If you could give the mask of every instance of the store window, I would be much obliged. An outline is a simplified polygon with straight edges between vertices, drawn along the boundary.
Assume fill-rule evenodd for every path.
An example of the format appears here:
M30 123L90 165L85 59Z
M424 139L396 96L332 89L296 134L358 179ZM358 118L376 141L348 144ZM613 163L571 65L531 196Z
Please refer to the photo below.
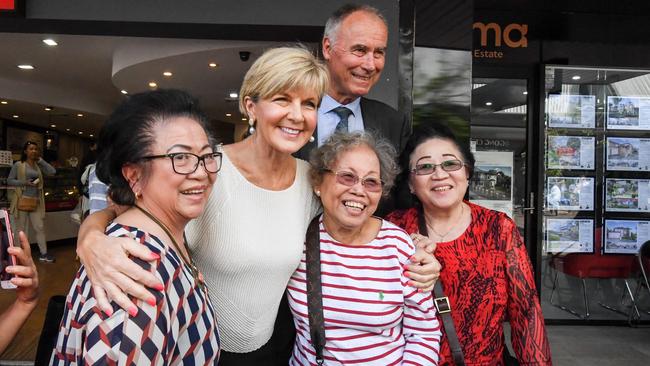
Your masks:
M628 320L649 319L642 309L649 309L650 299L647 291L640 291L639 270L637 254L642 244L650 240L650 71L546 66L544 81L545 88L542 157L541 190L544 198L539 241L542 245L542 282L541 295L545 317L549 319L575 319Z

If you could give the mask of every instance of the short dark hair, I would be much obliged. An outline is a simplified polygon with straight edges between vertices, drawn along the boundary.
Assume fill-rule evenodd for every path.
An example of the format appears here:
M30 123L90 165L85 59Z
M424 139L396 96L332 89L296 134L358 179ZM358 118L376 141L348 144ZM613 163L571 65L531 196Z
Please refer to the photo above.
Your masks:
M25 152L27 148L31 145L37 146L38 148L38 144L36 142L30 141L26 141L21 152L21 159L20 157L21 162L22 162L26 161L27 157L27 155Z
M407 142L399 160L402 171L397 178L396 183L395 195L397 196L397 201L400 207L407 208L419 203L419 201L412 194L410 200L405 198L408 191L409 193L408 184L411 167L409 166L411 156L416 148L425 142L432 139L441 139L449 141L454 144L461 154L461 158L467 168L469 179L473 176L475 161L474 155L467 144L459 141L451 129L443 124L434 122L419 125L414 128L412 133Z
M109 196L112 201L120 205L133 205L135 201L135 195L122 173L122 168L125 164L136 163L142 163L143 157L149 155L151 147L154 142L154 129L172 118L185 117L192 119L201 125L208 136L210 143L213 143L208 127L208 120L204 113L199 109L198 102L186 92L172 89L161 89L131 95L117 107L103 126L99 133L98 139L96 172L98 178L109 186Z

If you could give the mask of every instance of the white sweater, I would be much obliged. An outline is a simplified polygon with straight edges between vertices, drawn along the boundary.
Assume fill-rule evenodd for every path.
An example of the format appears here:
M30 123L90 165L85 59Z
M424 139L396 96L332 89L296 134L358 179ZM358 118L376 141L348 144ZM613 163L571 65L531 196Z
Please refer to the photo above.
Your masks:
M186 231L192 255L205 278L216 313L223 350L241 353L254 351L267 343L271 336L280 301L290 277L299 265L307 227L311 218L315 216L320 206L314 195L308 180L309 163L297 159L296 179L291 187L281 191L270 191L256 186L245 179L224 153L223 164L203 215L189 224Z

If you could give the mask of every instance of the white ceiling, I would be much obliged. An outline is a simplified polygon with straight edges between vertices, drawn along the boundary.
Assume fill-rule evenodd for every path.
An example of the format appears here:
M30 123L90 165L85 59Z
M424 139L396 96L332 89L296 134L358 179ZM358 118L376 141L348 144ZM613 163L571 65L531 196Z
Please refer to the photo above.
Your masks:
M0 105L0 117L67 133L88 135L97 133L110 113L125 96L119 91L125 89L131 94L149 89L148 82L155 81L160 88L177 88L185 90L195 96L211 119L232 123L243 123L236 100L229 100L228 95L231 91L238 91L245 72L264 49L275 45L269 42L169 39L123 37L0 33L0 47L4 50L0 59L0 100L8 103ZM248 51L252 54L248 61L242 62L239 57L239 51ZM48 47L41 41L46 38L52 38L58 42L58 46ZM27 71L18 69L17 64L32 64L36 69ZM161 74L166 71L173 72L173 77L165 77ZM218 68L209 68L210 61L218 64ZM43 110L47 105L55 108L50 112ZM232 117L226 117L226 113L231 113Z

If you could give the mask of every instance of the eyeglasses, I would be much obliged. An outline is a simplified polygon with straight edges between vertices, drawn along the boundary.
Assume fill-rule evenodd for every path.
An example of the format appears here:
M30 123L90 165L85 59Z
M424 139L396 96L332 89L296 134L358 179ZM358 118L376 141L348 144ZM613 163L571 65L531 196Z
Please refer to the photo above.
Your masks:
M216 152L206 154L199 156L192 153L180 152L178 153L173 153L158 155L146 156L142 159L148 160L160 158L170 158L174 172L178 174L187 175L194 173L197 169L200 162L203 162L203 166L206 172L211 173L216 173L221 169L222 153Z
M360 180L362 185L367 191L372 192L381 192L384 182L377 178L369 177L365 178L361 178L355 174L351 172L345 171L341 171L335 172L328 169L323 170L323 171L335 174L337 179L337 182L346 186L355 186Z
M442 170L448 172L460 170L464 165L462 161L455 159L450 160L446 160L439 164L428 163L416 164L414 169L410 171L416 175L428 175L433 174L439 165L442 169Z

